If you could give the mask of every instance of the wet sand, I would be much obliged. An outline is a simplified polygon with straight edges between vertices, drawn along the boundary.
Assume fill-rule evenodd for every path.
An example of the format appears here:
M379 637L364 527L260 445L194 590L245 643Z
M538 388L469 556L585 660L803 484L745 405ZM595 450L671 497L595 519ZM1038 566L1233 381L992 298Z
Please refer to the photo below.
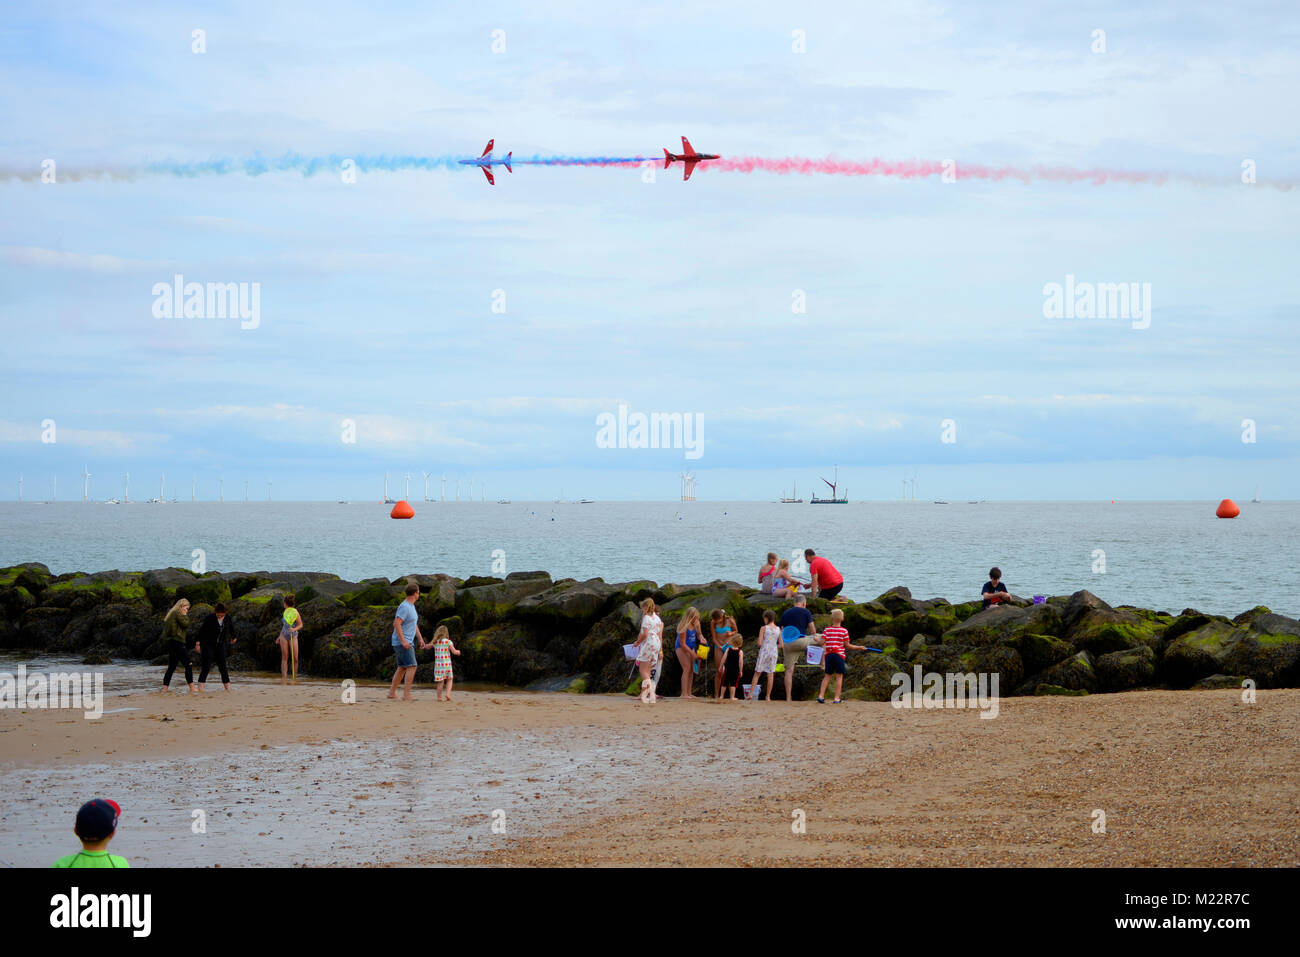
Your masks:
M449 705L420 688L415 702L388 701L385 688L361 686L355 704L343 704L337 683L258 684L199 695L135 693L109 699L103 719L86 721L78 712L0 710L0 789L10 804L0 823L0 860L42 867L68 850L74 808L94 793L119 800L125 814L114 848L138 866L321 864L664 865L685 864L1042 865L1300 865L1300 690L1262 691L1252 706L1237 691L1141 692L1080 698L1003 698L997 719L980 719L978 711L893 709L888 703L662 702L649 708L627 697L459 692ZM194 833L195 810L203 811L204 833ZM1095 832L1097 809L1105 812L1105 833ZM807 832L791 832L800 811Z

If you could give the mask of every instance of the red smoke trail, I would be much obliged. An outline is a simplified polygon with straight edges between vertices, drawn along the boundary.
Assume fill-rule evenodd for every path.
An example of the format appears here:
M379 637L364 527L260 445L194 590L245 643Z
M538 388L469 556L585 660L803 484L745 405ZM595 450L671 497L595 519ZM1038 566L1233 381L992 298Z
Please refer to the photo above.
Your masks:
M863 161L790 157L775 159L756 157L730 157L701 164L701 171L710 170L747 173L766 172L782 175L880 176L907 180L941 177L949 168L956 180L973 179L995 182L1007 180L1104 184L1161 185L1174 177L1167 173L1097 168L1085 169L1037 165L1029 167L1002 166L994 167L952 161L949 165L939 161L917 160L891 161L872 159Z

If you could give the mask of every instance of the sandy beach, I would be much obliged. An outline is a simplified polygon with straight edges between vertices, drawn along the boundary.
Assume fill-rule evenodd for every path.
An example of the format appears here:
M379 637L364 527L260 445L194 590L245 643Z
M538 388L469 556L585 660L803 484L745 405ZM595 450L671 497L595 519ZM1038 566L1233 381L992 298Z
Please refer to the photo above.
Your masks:
M39 867L67 849L73 810L90 795L113 796L124 808L115 850L139 866L466 864L512 865L1120 865L1296 866L1300 859L1300 690L1261 691L1251 705L1236 691L1151 691L1099 696L1002 699L998 718L982 720L976 710L897 709L886 703L688 702L668 699L648 708L625 696L459 692L449 705L420 689L414 702L387 701L384 687L361 686L355 704L343 704L337 684L322 682L286 687L259 682L199 696L138 693L112 698L99 721L66 711L0 711L0 785L11 804L0 826L0 859Z

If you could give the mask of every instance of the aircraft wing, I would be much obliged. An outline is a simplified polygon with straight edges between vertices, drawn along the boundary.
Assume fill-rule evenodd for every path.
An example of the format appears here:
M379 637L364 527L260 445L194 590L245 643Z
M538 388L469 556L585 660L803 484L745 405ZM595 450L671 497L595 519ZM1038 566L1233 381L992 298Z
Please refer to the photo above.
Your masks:
M684 174L683 181L688 181L698 161L692 160L684 160Z
M494 138L489 140L480 158L484 156L488 156L492 151L494 147Z
M682 136L682 143L685 156L694 156L696 152L691 145L688 139L684 136Z
M495 183L494 178L490 170L485 166L481 168L490 185L494 185Z

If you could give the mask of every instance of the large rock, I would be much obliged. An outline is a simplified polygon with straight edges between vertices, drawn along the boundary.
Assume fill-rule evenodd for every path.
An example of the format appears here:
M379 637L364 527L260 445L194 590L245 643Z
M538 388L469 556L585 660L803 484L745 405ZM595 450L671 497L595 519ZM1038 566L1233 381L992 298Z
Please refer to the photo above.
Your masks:
M882 654L853 652L848 657L843 697L856 700L879 701L889 701L895 686L891 680L894 675L904 670L896 660ZM833 685L829 685L828 692L833 692Z
M178 601L177 589L194 583L199 576L188 569L174 568L156 569L143 572L142 581L148 600L155 611L166 612Z
M1225 619L1212 619L1200 627L1180 636L1166 646L1159 670L1163 679L1176 687L1187 687L1199 679L1217 673L1227 673L1226 663L1232 650L1248 633L1247 628L1234 625Z
M501 621L484 629L468 633L459 646L466 679L522 686L543 678L565 673L564 663L538 649L542 639L538 632L524 623L515 621Z
M508 616L523 599L553 587L549 576L528 579L511 579L457 590L454 605L455 613L461 617L469 628L483 628Z
M585 581L547 587L519 600L513 609L512 616L535 624L570 630L584 630L607 612L616 597L622 595L620 587L605 583L600 577ZM527 583L549 582L549 579L528 579Z
M393 610L380 607L368 607L351 613L351 617L313 641L310 670L313 675L321 677L358 679L382 677L386 666L387 674L391 675L395 662L391 640L393 628ZM279 654L275 652L275 669L278 670ZM304 629L309 624L304 608Z
M11 647L33 650L43 650L56 645L66 627L73 619L73 612L68 609L44 606L38 606L26 610L20 619L18 631Z
M1157 652L1161 647L1161 634L1165 628L1131 612L1112 609L1108 607L1104 609L1091 609L1073 619L1066 627L1065 637L1077 650L1085 650L1096 656L1124 650L1141 645Z
M50 583L53 577L48 567L41 563L24 563L0 569L0 594L6 586L22 587L34 597L39 598L41 593Z
M1075 655L1027 679L1014 692L1019 695L1033 695L1040 686L1055 686L1072 691L1080 691L1095 692L1099 687L1093 657L1088 651L1080 651Z
M1094 667L1100 689L1107 692L1116 692L1151 684L1155 678L1157 667L1157 655L1150 646L1142 645L1136 647L1104 654L1096 659Z
M110 603L98 606L70 621L58 639L47 647L48 651L71 653L98 646L110 648L127 647L132 655L143 656L148 648L161 638L161 623L151 612L150 606L143 600L123 603Z
M1253 618L1247 632L1228 651L1223 660L1223 671L1232 675L1241 675L1253 678L1260 688L1293 687L1300 683L1300 624L1293 619L1268 613Z
M114 570L63 580L57 580L48 586L42 597L45 606L69 608L77 612L86 612L101 604L108 603L147 603L146 594L141 573L125 573Z
M1070 657L1075 653L1070 643L1054 636L1022 632L1002 640L1000 643L1020 653L1026 671L1031 674L1044 670Z
M1024 608L994 605L968 618L943 634L943 643L963 645L982 645L999 643L1023 634L1057 635L1061 627L1061 616L1056 607L1045 603Z
M589 691L598 693L623 691L626 686L631 665L623 653L623 646L634 642L640 630L641 613L636 605L626 602L596 624L581 642L577 650L576 666L579 671L592 675L587 686ZM673 656L672 643L673 634L665 630L665 658ZM660 679L661 694L667 694L665 676ZM671 688L675 691L681 686L674 683Z
M356 610L364 608L379 606L395 610L398 604L405 599L404 586L399 587L382 578L365 579L353 589L337 596L337 600L346 607ZM318 586L312 585L313 592Z

